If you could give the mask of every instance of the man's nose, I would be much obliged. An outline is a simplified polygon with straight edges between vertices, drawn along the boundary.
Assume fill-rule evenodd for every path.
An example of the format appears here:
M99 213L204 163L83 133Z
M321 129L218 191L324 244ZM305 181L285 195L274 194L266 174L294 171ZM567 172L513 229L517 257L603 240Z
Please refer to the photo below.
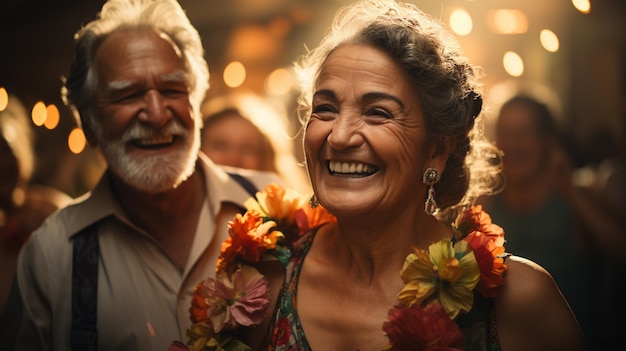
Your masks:
M171 112L168 108L166 101L160 93L156 90L148 90L145 94L143 99L144 101L144 105L139 115L139 118L141 122L149 124L154 127L161 127L165 125L171 117Z

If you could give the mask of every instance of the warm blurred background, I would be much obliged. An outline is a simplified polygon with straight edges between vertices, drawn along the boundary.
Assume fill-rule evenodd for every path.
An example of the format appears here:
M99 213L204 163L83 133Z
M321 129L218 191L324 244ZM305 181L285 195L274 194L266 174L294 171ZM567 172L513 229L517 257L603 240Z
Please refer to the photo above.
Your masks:
M590 187L598 183L599 176L618 175L617 181L602 189L599 203L582 203L596 209L610 200L617 204L612 219L619 219L607 227L608 220L602 219L595 239L603 239L605 244L591 250L592 265L587 265L597 278L593 284L585 283L594 293L588 307L595 311L590 334L597 349L612 349L613 342L619 340L626 304L618 287L626 271L626 248L623 223L625 191L623 171L626 164L626 0L412 0L420 8L445 22L456 34L470 59L485 71L486 125L489 134L500 105L518 91L529 92L543 101L553 110L576 172L573 177L577 186ZM61 81L71 62L73 33L84 23L94 18L104 0L0 0L0 113L7 107L7 99L20 98L30 116L34 133L36 162L30 182L56 189L75 197L91 189L104 169L104 164L96 151L87 146L70 113L60 100ZM290 66L306 49L317 45L337 9L351 1L347 0L179 0L202 36L211 73L209 98L231 93L253 93L267 100L286 115L290 135L296 138L299 128L295 106L294 82ZM10 142L26 142L26 136L9 133ZM296 159L302 160L301 152L296 151ZM297 138L293 148L299 151Z
M618 150L623 150L626 109L626 2L622 0L413 0L419 7L448 23L455 30L470 59L484 68L487 102L492 112L516 88L533 89L554 105L561 123L575 146L577 167L592 166ZM71 59L72 35L81 25L95 16L104 1L64 0L1 0L0 7L0 84L9 94L19 97L29 111L41 102L35 110L48 110L53 117L36 129L36 148L39 162L33 177L34 182L51 183L75 197L89 188L98 173L90 174L89 169L100 169L101 163L92 150L83 148L80 141L70 149L67 142L75 123L59 98L61 78L67 71ZM335 11L349 0L180 0L202 37L211 72L210 96L234 91L249 90L266 97L285 108L295 131L297 127L293 105L294 98L289 68L291 63L305 51L305 45L314 46L319 42ZM56 109L60 119L55 123Z

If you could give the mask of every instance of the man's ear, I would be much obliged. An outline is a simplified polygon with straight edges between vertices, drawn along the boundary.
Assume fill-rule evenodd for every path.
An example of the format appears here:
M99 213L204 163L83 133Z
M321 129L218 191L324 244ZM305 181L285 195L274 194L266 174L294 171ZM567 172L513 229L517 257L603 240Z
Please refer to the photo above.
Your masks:
M95 147L98 145L98 142L94 132L93 131L91 123L87 123L85 119L81 119L82 127L83 132L87 141L90 146Z

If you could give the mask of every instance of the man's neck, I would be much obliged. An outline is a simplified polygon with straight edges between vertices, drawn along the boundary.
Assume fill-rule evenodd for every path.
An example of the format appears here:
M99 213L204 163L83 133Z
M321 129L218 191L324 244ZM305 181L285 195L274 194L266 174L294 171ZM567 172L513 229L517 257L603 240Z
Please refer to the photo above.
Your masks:
M197 169L190 177L176 188L162 193L148 193L129 186L113 176L112 182L115 195L119 200L122 208L130 221L155 239L163 248L171 259L182 272L186 263L189 251L194 239L201 210L206 197L206 190L202 171Z

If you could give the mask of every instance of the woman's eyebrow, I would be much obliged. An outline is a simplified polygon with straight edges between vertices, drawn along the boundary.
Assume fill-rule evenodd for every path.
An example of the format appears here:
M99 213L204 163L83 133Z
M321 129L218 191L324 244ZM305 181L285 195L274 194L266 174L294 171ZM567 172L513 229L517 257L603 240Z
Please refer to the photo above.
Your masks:
M366 100L375 100L384 99L391 100L395 102L403 109L405 108L404 104L401 99L393 95L387 93L381 92L371 92L363 95L363 99Z

